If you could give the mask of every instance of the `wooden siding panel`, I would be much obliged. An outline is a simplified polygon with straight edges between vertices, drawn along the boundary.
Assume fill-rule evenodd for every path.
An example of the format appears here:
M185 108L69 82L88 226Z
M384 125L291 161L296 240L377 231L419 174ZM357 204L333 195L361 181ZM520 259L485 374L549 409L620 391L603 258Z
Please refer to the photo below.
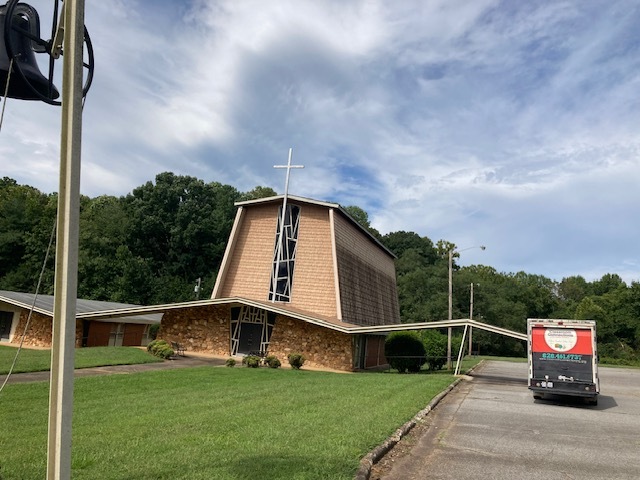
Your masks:
M335 279L333 265L330 222L328 209L318 206L300 204L300 223L290 305L295 308L331 317L337 317L335 291Z
M237 234L236 242L224 282L220 289L220 298L239 297L263 301L268 300L268 296L274 247L277 217L277 205L258 205L246 209L243 220Z
M393 258L385 252L363 233L354 227L350 222L340 215L335 215L336 249L340 287L340 293L343 321L360 325L372 325L400 323L399 305L396 286L395 269Z
M335 280L332 257L331 234L328 210L322 207L291 202L300 206L300 221L297 250L289 305L310 312L328 316L336 317ZM226 275L220 289L220 298L239 297L263 301L268 300L277 225L279 204L246 207L243 220L237 233L236 242Z

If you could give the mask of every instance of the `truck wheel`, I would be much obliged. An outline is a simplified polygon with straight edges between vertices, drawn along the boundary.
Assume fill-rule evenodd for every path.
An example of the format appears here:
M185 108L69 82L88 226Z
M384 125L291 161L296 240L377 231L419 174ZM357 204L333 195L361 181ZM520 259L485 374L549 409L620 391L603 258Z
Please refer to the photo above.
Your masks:
M540 400L544 397L540 394L533 394L533 398L536 400Z

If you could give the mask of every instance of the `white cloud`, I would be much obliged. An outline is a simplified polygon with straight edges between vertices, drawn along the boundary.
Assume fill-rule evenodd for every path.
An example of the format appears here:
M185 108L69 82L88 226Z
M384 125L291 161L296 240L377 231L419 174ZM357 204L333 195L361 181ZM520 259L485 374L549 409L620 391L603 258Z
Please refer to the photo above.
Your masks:
M403 1L195 1L185 2L115 1L87 4L86 22L96 51L96 79L86 102L83 131L83 193L122 195L165 170L234 185L242 191L264 184L281 191L285 179L271 166L285 162L288 148L294 146L294 161L307 167L292 174L292 193L362 206L380 231L408 230L463 246L487 243L487 252L465 252L464 260L483 262L505 271L523 270L555 277L573 274L596 275L610 268L629 279L640 279L636 244L639 197L632 181L640 175L639 59L637 55L639 10L625 2L596 2ZM4 174L51 192L57 188L59 109L10 101L0 141L0 166Z

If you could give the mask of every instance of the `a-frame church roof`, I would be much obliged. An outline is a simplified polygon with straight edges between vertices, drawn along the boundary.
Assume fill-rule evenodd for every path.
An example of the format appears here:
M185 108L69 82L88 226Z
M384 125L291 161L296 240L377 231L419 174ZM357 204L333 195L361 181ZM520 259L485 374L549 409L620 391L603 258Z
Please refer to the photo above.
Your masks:
M356 325L396 324L400 322L395 273L394 254L338 204L291 195L279 195L236 203L238 210L211 298L216 299L236 297L261 301L274 301L295 310ZM287 241L281 244L292 251L286 260L275 260L281 251L278 246L280 217L285 198L287 203L287 220L296 224L287 225ZM287 295L274 297L275 271L279 272L278 282L286 282Z
M317 200L301 196L291 195L287 195L287 200L311 205L315 205L333 209L340 212L353 226L357 228L393 258L397 258L396 255L383 244L364 227L353 218L340 204L336 203ZM244 206L262 204L283 204L284 195L278 195L276 196L267 197L256 199L237 202L234 205L238 207Z

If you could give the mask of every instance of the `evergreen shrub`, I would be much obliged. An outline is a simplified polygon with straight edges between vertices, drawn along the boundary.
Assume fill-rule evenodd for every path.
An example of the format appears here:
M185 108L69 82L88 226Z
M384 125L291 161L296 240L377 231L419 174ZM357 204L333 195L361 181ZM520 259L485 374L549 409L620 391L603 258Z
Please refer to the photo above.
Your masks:
M290 364L292 368L297 370L301 368L305 362L305 358L302 354L298 353L290 353L287 357Z
M228 358L225 363L225 366L230 367L234 367L236 364L236 360L233 358Z
M270 355L265 358L265 361L267 365L271 368L278 368L282 365L280 361L276 356Z
M259 367L261 362L261 358L257 356L251 355L247 355L249 356L244 357L244 362L247 366L248 367L253 368L257 368Z
M386 337L385 344L385 355L391 367L395 369L400 373L408 372L413 373L417 373L425 362L425 347L418 333L413 331L402 331L400 332L393 332Z
M173 356L175 352L167 342L163 340L152 340L147 346L147 351L154 355L164 359L167 359Z
M422 340L424 344L426 355L426 360L429 370L434 371L439 370L447 363L447 335L443 334L435 329L428 329L421 332Z

